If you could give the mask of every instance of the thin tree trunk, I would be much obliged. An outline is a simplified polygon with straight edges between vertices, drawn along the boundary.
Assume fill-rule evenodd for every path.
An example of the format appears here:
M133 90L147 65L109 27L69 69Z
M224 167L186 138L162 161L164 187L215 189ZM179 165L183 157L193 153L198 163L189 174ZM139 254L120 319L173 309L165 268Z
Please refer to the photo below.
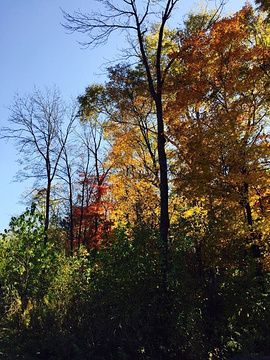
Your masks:
M50 202L51 186L51 182L49 178L48 181L46 192L46 196L45 211L44 231L45 232L44 243L44 245L46 245L48 240L48 233L50 217Z
M86 177L86 173L85 175L82 186L81 199L80 215L79 226L78 243L78 247L80 247L82 238L82 227L83 223L84 209L84 205L85 189Z
M95 154L94 152L95 162L96 177L97 185L97 196L96 203L97 209L96 207L95 222L95 236L97 235L98 229L98 216L99 218L98 210L99 210L98 208L100 204L101 199L100 186L102 185L102 181L103 181L100 177L99 173L98 162L98 150L95 141Z
M74 229L73 212L73 205L72 188L72 184L70 179L69 184L69 197L70 215L70 225L69 223L70 231L70 252L71 256L73 256L74 246Z

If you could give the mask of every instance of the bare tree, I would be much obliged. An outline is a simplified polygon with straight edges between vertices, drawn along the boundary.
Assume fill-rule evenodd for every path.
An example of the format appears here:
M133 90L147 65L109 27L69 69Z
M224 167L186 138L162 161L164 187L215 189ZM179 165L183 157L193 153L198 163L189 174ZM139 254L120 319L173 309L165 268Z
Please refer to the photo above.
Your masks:
M73 214L74 200L74 179L77 172L77 154L75 155L73 146L69 144L66 144L63 149L61 160L59 164L59 168L57 173L57 177L61 180L61 192L60 197L64 206L66 213L64 214L68 213L68 217L69 219L68 224L70 247L70 253L73 257L74 245L74 223L73 218L74 218Z
M69 139L66 138L65 134L61 131L60 141L63 147L63 149L57 172L57 176L61 181L61 194L60 198L65 205L67 203L68 210L66 209L69 215L69 223L68 221L69 229L70 253L73 256L74 248L74 223L73 219L74 195L74 187L75 177L77 176L78 158L79 149L78 148L77 139L71 136L75 134L76 125L73 127L71 126L78 114L78 108L77 103L74 102L70 109L69 116L68 118L73 120L70 124ZM67 189L63 186L66 185Z
M47 242L49 225L50 211L50 200L52 183L55 177L59 162L75 117L66 118L66 109L62 101L58 90L55 87L53 90L47 89L43 92L35 88L33 93L22 97L18 95L15 97L14 102L10 108L11 114L9 121L11 126L2 128L1 131L1 138L10 139L14 139L19 151L22 156L19 162L23 167L20 173L20 178L28 178L33 177L39 182L44 182L46 191L45 212L45 243ZM63 130L65 122L67 124L65 130Z

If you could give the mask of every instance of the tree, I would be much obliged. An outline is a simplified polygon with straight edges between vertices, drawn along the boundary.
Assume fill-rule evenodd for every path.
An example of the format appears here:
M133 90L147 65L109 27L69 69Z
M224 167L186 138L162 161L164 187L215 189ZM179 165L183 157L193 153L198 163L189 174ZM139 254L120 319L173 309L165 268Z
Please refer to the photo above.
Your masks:
M209 237L214 235L221 250L234 240L243 257L246 250L253 252L253 256L258 257L258 246L261 242L261 228L259 219L267 219L260 200L268 193L269 181L269 137L267 129L269 118L268 104L269 100L269 71L269 47L266 41L267 34L261 18L255 15L250 6L245 6L242 10L230 17L222 19L206 29L200 28L198 33L193 31L182 37L182 45L178 54L179 66L183 70L171 80L175 90L175 99L169 102L166 111L169 129L168 133L176 147L174 170L176 189L192 201L201 202L208 213L209 229ZM243 232L246 236L243 244ZM232 249L229 255L234 255Z
M45 276L47 271L52 264L50 262L52 259L48 256L51 248L51 244L44 247L44 216L36 211L36 206L32 204L31 208L26 210L23 214L16 218L12 218L9 227L1 237L0 243L1 267L0 279L5 288L6 294L9 294L10 298L18 296L20 300L22 313L26 310L29 300L41 298L44 296ZM7 304L11 306L12 304Z
M108 69L109 81L105 87L105 91L107 98L107 104L110 100L110 105L106 111L108 118L106 129L108 136L112 143L112 147L118 142L127 143L121 139L121 135L130 138L129 144L133 144L133 149L136 153L135 157L141 161L144 168L145 178L154 185L158 187L159 181L159 177L157 153L157 148L155 138L157 134L156 122L154 118L155 111L153 101L149 95L147 88L147 81L140 62L137 67L132 69L124 64L113 67ZM128 144L123 151L129 147Z
M45 244L48 238L48 234L50 213L50 200L52 183L55 177L61 156L74 121L77 114L72 113L68 115L67 109L62 101L58 90L54 88L53 90L47 89L43 92L37 89L31 94L21 97L17 95L12 106L10 107L11 113L9 120L11 127L2 128L2 138L9 139L14 139L22 158L19 163L24 166L20 175L24 178L34 177L39 182L45 180L46 198L44 227L45 235ZM64 131L63 128L66 121L66 127Z
M109 186L105 180L105 175L101 175L98 180L95 174L89 174L86 178L86 174L81 174L82 180L78 181L78 183L81 187L81 194L78 194L80 204L73 207L73 218L75 238L79 247L81 243L89 249L98 249L108 242L112 223L108 218L108 214L111 209L111 205L108 196Z
M104 195L107 191L108 187L104 182L111 167L107 167L104 160L105 152L102 146L104 140L102 127L98 124L97 119L88 112L85 106L81 106L81 100L79 97L80 108L78 114L78 118L80 119L80 123L74 132L74 137L71 141L72 148L69 152L65 148L63 152L63 163L61 167L61 179L65 181L69 189L68 194L69 209L67 218L70 231L70 235L77 245L90 245L89 237L90 227L92 232L92 238L97 234L99 227L101 221L102 203L106 208L105 203ZM74 242L70 240L71 250ZM75 155L72 162L71 154Z
M79 98L82 112L89 115L85 118L86 126L92 126L93 116L98 116L97 121L101 123L107 143L109 147L106 161L111 167L109 182L113 185L111 188L114 204L113 218L116 223L129 224L133 227L148 226L156 229L158 225L159 207L158 193L159 181L159 175L157 157L156 134L157 134L153 100L149 96L146 80L140 64L132 69L124 64L119 64L108 69L109 81L102 86L94 85L86 88L85 94Z
M112 1L102 0L99 2L106 7L105 12L92 12L88 14L77 12L71 15L64 12L64 16L67 22L65 28L71 31L77 31L85 33L89 36L89 41L85 44L94 46L106 43L111 33L116 30L126 30L129 34L135 33L136 40L138 47L134 46L134 50L141 59L146 76L147 81L150 94L155 104L155 110L157 125L157 136L158 160L160 171L160 233L162 248L164 267L164 275L166 279L168 263L168 237L170 224L169 223L168 179L167 158L165 148L166 139L165 141L163 110L163 89L166 76L174 60L172 58L167 64L163 65L162 58L164 34L165 27L178 1L179 0L166 0L164 4L160 3L153 3L148 0L140 13L135 0L130 0L124 1L122 7ZM155 45L154 58L149 55L146 44L146 35L150 27L151 30L154 20L155 24L157 15L160 19L159 24L157 40Z
M74 245L74 221L73 217L74 195L74 178L77 171L76 163L77 157L77 152L78 148L74 150L73 145L67 146L70 144L65 144L62 154L62 160L59 165L58 176L67 187L66 192L65 190L64 195L61 196L61 200L67 201L68 205L67 204L69 235L69 239L71 257L73 255ZM64 186L61 185L62 191ZM74 154L76 151L76 155Z

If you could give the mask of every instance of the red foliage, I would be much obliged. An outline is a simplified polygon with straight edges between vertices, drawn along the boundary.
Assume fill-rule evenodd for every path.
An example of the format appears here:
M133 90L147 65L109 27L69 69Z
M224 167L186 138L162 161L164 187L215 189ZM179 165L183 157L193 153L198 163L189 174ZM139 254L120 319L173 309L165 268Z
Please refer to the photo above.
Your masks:
M81 200L81 204L73 207L74 235L75 233L74 245L76 246L84 245L90 249L95 249L106 245L109 241L112 230L112 223L108 218L108 213L111 207L111 203L107 196L108 194L109 186L105 181L105 175L100 176L99 178L92 176L85 176L85 174L80 174L81 179L78 183L81 187L81 194L77 197Z

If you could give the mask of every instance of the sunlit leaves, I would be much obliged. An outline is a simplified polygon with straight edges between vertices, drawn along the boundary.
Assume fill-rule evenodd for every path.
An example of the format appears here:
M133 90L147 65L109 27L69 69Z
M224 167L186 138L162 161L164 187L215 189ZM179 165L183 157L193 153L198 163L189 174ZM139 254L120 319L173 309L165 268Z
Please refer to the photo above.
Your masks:
M175 90L175 98L168 102L166 112L169 138L173 146L172 152L174 159L171 165L177 191L191 201L204 199L203 209L207 209L206 225L210 228L204 237L204 249L210 248L207 244L212 243L211 247L216 249L216 256L221 248L236 254L242 248L242 257L251 243L261 242L259 232L252 234L251 226L257 227L258 220L267 216L257 204L262 203L263 194L269 186L268 162L269 152L268 124L269 118L269 75L267 70L270 51L267 43L260 40L266 37L266 26L258 15L248 5L232 16L217 21L207 28L201 28L199 34L196 26L193 32L184 34L181 39L181 47L178 53L178 62L181 72L171 77L171 91ZM190 215L193 211L191 205ZM175 52L171 56L176 57Z

